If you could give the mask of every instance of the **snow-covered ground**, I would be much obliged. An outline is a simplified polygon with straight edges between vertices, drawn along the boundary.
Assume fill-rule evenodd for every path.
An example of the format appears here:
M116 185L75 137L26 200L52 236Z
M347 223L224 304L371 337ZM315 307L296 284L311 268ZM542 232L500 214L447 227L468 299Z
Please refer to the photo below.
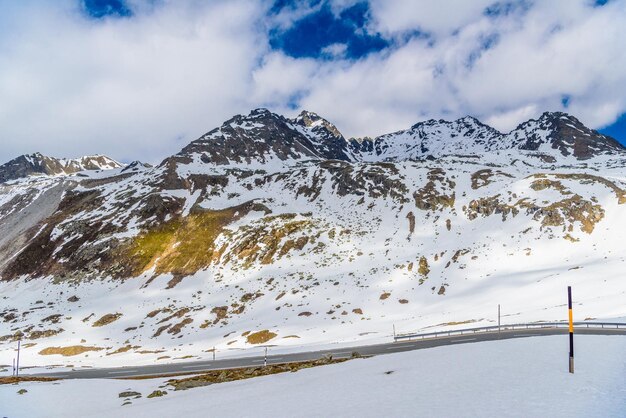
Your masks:
M162 379L138 381L108 380L67 381L48 383L28 383L0 386L0 417L14 418L29 417L147 417L264 416L283 417L306 416L359 416L518 417L626 417L626 338L619 336L576 336L576 374L567 373L568 342L566 336L552 336L455 345L355 360L340 364L175 392L169 390L164 397L146 399L147 395L164 384ZM118 394L127 390L139 391L143 396L126 406ZM19 389L27 389L26 394L16 394Z

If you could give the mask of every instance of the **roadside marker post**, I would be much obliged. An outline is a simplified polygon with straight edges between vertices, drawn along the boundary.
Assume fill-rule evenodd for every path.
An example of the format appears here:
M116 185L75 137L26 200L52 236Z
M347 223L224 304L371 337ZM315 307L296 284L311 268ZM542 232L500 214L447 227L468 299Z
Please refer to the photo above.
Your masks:
M574 373L574 344L573 335L574 331L573 324L572 299L571 286L568 286L568 305L569 327L569 373Z
M264 367L268 366L267 365L267 346L265 346L264 362Z
M21 335L18 340L17 360L16 363L16 377L19 377L19 361L20 357L21 339Z
M500 304L498 304L498 333L500 336L501 326L501 311Z
M215 354L216 356L215 351L215 347L214 345L212 353L213 355L213 361L215 361Z

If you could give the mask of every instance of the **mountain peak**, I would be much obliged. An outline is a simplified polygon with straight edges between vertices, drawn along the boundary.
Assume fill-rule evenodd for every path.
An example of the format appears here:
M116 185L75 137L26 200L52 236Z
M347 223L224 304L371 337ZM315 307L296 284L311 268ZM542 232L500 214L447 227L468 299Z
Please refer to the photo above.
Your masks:
M337 138L343 138L343 136L336 126L330 122L326 119L311 111L304 110L292 121L297 124L314 130L317 128L322 128L329 132L333 136Z
M472 124L483 125L487 126L475 117L470 115L466 115L466 116L460 118L456 120L456 122L461 123Z
M266 108L258 108L251 110L251 111L248 116L249 118L270 116L275 115L275 114L268 109Z
M555 112L545 112L537 119L531 119L521 124L507 135L513 142L517 148L524 150L551 152L556 149L557 154L567 157L572 156L579 160L586 160L599 155L611 155L625 151L624 146L614 139L599 133L587 127L575 117L563 112L557 111Z
M316 113L311 111L306 110L302 110L299 115L294 119L296 120L300 120L307 121L306 124L311 124L317 121L324 120L326 120L320 116Z
M282 161L302 159L335 159L350 160L347 143L336 127L313 112L302 112L296 119L288 119L265 108L256 108L247 115L236 115L222 124L188 145L175 157L181 164L191 160L220 165L257 163L266 164L272 161Z
M557 111L547 111L542 113L538 120L539 122L556 124L569 123L574 124L581 127L585 127L582 122L572 115L565 112Z
M572 119L576 119L575 117L565 112L559 111L547 111L543 112L539 119L552 119L559 118Z

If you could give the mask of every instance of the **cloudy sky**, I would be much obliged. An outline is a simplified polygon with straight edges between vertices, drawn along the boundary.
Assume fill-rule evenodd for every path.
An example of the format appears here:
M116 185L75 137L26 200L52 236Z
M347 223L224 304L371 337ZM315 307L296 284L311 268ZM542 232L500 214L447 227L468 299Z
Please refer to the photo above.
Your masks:
M274 0L0 0L0 161L36 151L58 157L102 153L126 162L136 159L155 163L230 117L260 106L293 117L303 108L314 111L334 122L346 136L370 136L401 129L428 118L454 119L470 114L505 132L545 111L567 111L587 125L626 141L626 0L437 0Z

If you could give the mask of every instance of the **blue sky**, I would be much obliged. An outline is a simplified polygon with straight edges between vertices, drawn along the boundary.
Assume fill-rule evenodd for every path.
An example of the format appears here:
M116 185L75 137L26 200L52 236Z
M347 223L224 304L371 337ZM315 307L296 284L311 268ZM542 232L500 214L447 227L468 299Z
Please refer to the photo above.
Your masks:
M340 44L345 46L344 55L350 59L359 59L372 52L377 52L389 47L390 43L379 35L366 32L364 28L367 22L368 4L364 2L357 3L337 14L333 13L329 4L319 1L311 3L320 9L310 14L297 21L287 30L274 29L270 31L270 44L272 48L280 50L292 57L298 58L306 57L331 59L335 57L327 50L330 46ZM272 7L270 14L276 14L291 6L294 2L278 1Z
M0 92L11 105L0 112L0 138L11 138L0 151L2 161L21 153L39 151L60 157L102 152L122 160L141 159L155 161L175 151L232 115L262 106L290 116L306 108L329 118L346 136L371 136L407 127L427 118L453 119L470 114L504 132L547 110L571 112L585 124L626 143L626 54L622 53L626 30L626 0L558 0L546 1L516 0L364 0L57 0L27 0L16 2L0 0Z
M84 4L85 11L90 17L98 19L108 17L128 17L132 16L132 10L126 3L124 0L84 0L83 4Z
M622 114L617 121L603 128L598 130L605 135L611 136L619 141L626 146L626 114Z

